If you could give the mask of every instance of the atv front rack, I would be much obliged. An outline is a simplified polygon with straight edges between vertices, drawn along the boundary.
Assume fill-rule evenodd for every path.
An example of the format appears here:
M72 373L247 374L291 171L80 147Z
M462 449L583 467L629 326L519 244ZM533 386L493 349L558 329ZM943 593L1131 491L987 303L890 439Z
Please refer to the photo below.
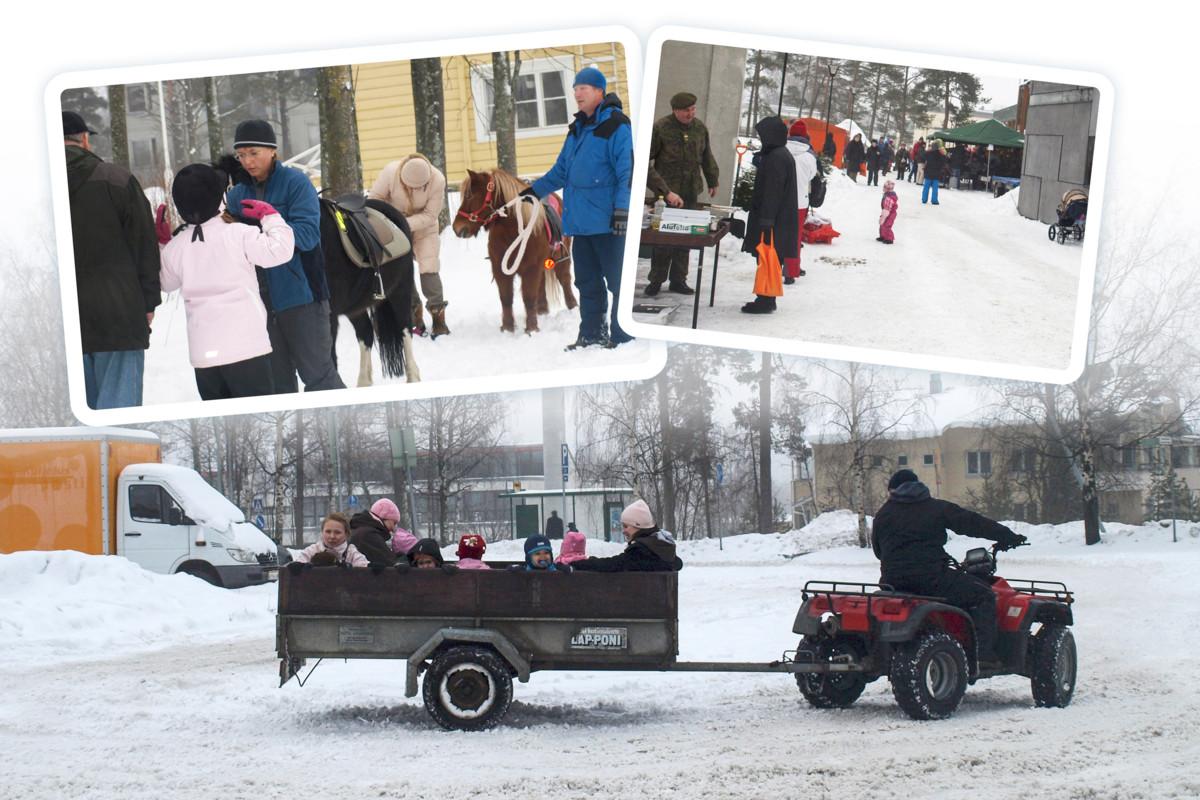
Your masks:
M1073 594L1062 582L1050 581L1006 578L1007 583L1016 593L1029 595L1044 599L1050 599L1067 604L1073 603Z

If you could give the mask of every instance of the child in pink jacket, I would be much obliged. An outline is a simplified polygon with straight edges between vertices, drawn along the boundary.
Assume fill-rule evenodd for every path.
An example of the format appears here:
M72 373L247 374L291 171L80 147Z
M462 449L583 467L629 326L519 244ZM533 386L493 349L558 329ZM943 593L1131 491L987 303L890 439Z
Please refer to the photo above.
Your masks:
M555 564L564 564L568 565L586 558L586 536L574 528L574 523L570 523L570 529L564 536L559 555L555 560Z
M267 313L260 296L255 267L269 268L290 262L294 251L294 233L271 204L256 200L243 200L240 215L260 222L260 226L226 222L219 212L227 181L225 174L205 164L192 164L180 170L173 181L172 196L185 226L162 248L161 287L164 293L180 289L185 303L190 359L202 400L263 395L275 392L268 355L272 350L267 331Z
M894 243L893 225L898 211L898 198L894 190L895 182L887 179L882 187L883 195L881 202L881 212L879 222L879 235L876 240L888 244Z
M457 566L461 569L492 569L481 560L486 548L486 543L482 536L475 534L466 534L461 537L456 553L458 557Z

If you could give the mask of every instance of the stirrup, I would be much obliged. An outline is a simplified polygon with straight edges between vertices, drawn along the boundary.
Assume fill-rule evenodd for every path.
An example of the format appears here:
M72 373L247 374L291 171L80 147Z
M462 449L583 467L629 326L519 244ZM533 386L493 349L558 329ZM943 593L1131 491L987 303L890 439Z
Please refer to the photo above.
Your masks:
M377 269L374 273L376 281L376 287L372 298L377 301L382 301L387 299L382 277Z

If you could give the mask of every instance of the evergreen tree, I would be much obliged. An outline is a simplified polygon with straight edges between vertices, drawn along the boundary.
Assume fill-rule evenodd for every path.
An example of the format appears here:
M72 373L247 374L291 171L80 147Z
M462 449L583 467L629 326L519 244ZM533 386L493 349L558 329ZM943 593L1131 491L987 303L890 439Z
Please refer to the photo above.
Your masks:
M927 69L922 70L916 88L917 93L926 108L935 108L942 112L941 128L945 129L967 123L977 106L990 101L990 98L981 97L982 85L978 77L969 73Z

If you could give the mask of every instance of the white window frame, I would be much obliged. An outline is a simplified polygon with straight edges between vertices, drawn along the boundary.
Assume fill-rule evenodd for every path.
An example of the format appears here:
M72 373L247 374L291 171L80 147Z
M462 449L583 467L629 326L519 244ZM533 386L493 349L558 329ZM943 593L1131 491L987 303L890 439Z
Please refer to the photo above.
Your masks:
M561 58L543 58L522 60L519 76L534 75L538 106L539 122L545 122L545 99L542 94L542 74L556 72L561 75L567 111L566 122L527 128L517 128L515 135L517 139L534 138L549 135L562 135L572 120L575 112L572 84L575 72L573 56L565 56ZM491 91L489 83L492 73L491 63L471 64L470 78L474 109L476 142L495 142L496 134L489 130L491 107Z
M992 474L991 450L979 450L977 451L967 451L967 475L984 477ZM985 454L987 457L987 471L983 470L983 462ZM972 456L975 456L975 463L976 469L972 470L971 466Z

